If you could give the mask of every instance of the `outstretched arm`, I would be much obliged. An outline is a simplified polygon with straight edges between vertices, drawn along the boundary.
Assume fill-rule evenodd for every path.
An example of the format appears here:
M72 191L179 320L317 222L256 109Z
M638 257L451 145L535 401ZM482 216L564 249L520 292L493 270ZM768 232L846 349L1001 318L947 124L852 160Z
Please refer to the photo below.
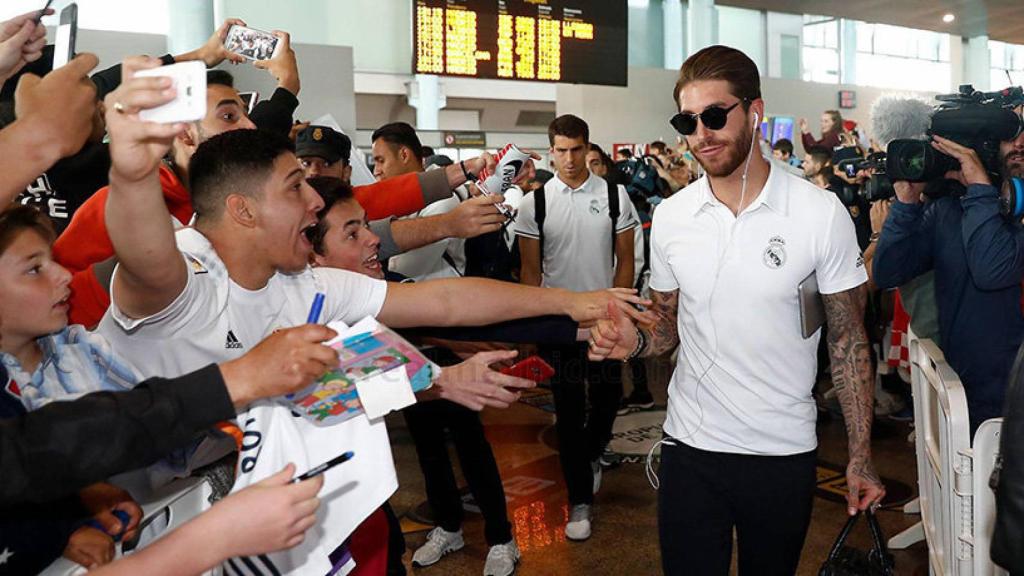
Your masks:
M540 288L481 278L458 278L433 280L412 284L389 283L384 303L377 320L393 328L425 326L478 326L514 319L548 315L567 315L579 322L595 321L606 317L609 302L642 321L648 317L634 308L628 303L645 304L650 303L635 295L635 290L617 289L578 293L560 289Z
M600 320L591 331L589 355L590 359L596 361L608 359L624 360L635 352L640 356L657 356L673 350L679 343L680 338L677 326L679 289L666 292L651 290L651 305L649 311L653 317L652 321L637 327L633 319L616 309L609 309L608 319ZM639 341L638 330L644 333L644 346L637 351Z
M132 57L123 62L123 84L106 98L106 116L110 142L111 159L110 184L106 208L106 222L109 236L120 264L112 286L113 295L118 307L127 315L134 318L143 318L163 310L184 290L187 280L186 266L176 246L171 218L166 206L158 176L158 167L176 135L184 129L184 124L158 124L139 120L138 111L171 101L175 95L170 79L165 77L135 78L135 72L159 66L160 60L143 57Z
M850 516L881 501L886 492L873 466L870 442L874 400L874 385L870 349L863 322L867 295L866 284L857 287L834 294L823 294L828 326L828 346L831 358L833 383L841 405L847 430L849 446L849 463L847 469L847 481L850 490L847 497Z

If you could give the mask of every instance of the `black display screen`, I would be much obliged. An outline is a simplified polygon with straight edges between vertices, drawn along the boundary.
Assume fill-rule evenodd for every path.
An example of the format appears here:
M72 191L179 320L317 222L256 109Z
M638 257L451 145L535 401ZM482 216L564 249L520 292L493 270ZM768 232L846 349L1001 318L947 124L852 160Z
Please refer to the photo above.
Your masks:
M627 0L415 0L413 24L414 73L470 77L626 86L627 81Z

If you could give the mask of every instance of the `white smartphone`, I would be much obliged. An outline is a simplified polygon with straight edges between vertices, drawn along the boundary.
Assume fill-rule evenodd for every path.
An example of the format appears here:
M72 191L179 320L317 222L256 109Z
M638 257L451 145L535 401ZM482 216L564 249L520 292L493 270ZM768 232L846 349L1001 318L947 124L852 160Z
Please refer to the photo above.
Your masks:
M53 64L52 69L55 70L62 67L74 58L77 33L77 3L71 3L62 9L58 26L55 37Z
M207 105L206 82L206 69L203 61L189 61L141 71L136 74L137 77L153 77L166 76L171 78L178 94L172 101L157 107L140 111L139 116L142 120L160 123L188 122L200 120L205 116Z
M224 45L227 50L254 61L271 59L276 56L280 45L280 39L269 32L238 25L233 25L229 30Z

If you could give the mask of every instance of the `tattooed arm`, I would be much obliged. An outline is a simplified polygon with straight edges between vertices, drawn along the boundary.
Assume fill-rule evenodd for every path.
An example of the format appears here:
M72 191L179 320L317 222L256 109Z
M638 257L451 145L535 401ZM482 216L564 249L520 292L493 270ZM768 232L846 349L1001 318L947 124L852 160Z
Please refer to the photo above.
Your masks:
M849 446L849 462L846 473L849 490L847 497L849 514L854 514L881 500L886 492L872 464L870 439L873 414L873 402L874 388L870 349L863 322L867 293L865 284L836 294L823 295L828 325L828 346L831 358L833 383L842 408L847 430Z
M637 331L632 320L617 308L609 308L610 319L600 320L591 330L589 356L591 360L624 359L637 348ZM640 326L645 335L645 346L640 352L640 356L656 356L673 350L679 343L680 337L677 326L679 289L667 292L651 291L652 304L649 311L654 313L657 319L653 324Z

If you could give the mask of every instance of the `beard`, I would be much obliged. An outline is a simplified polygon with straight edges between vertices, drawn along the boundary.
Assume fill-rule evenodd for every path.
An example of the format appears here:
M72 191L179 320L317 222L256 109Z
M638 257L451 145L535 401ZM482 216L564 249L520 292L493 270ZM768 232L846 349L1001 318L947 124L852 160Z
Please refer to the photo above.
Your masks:
M749 126L734 140L720 139L712 137L691 146L694 156L709 176L719 178L733 174L746 159L751 152L753 133L753 128ZM719 145L724 146L724 150L711 159L706 158L700 153L701 149Z
M1014 149L1002 158L1002 176L1005 178L1015 177L1020 178L1024 178L1024 150L1018 149Z

